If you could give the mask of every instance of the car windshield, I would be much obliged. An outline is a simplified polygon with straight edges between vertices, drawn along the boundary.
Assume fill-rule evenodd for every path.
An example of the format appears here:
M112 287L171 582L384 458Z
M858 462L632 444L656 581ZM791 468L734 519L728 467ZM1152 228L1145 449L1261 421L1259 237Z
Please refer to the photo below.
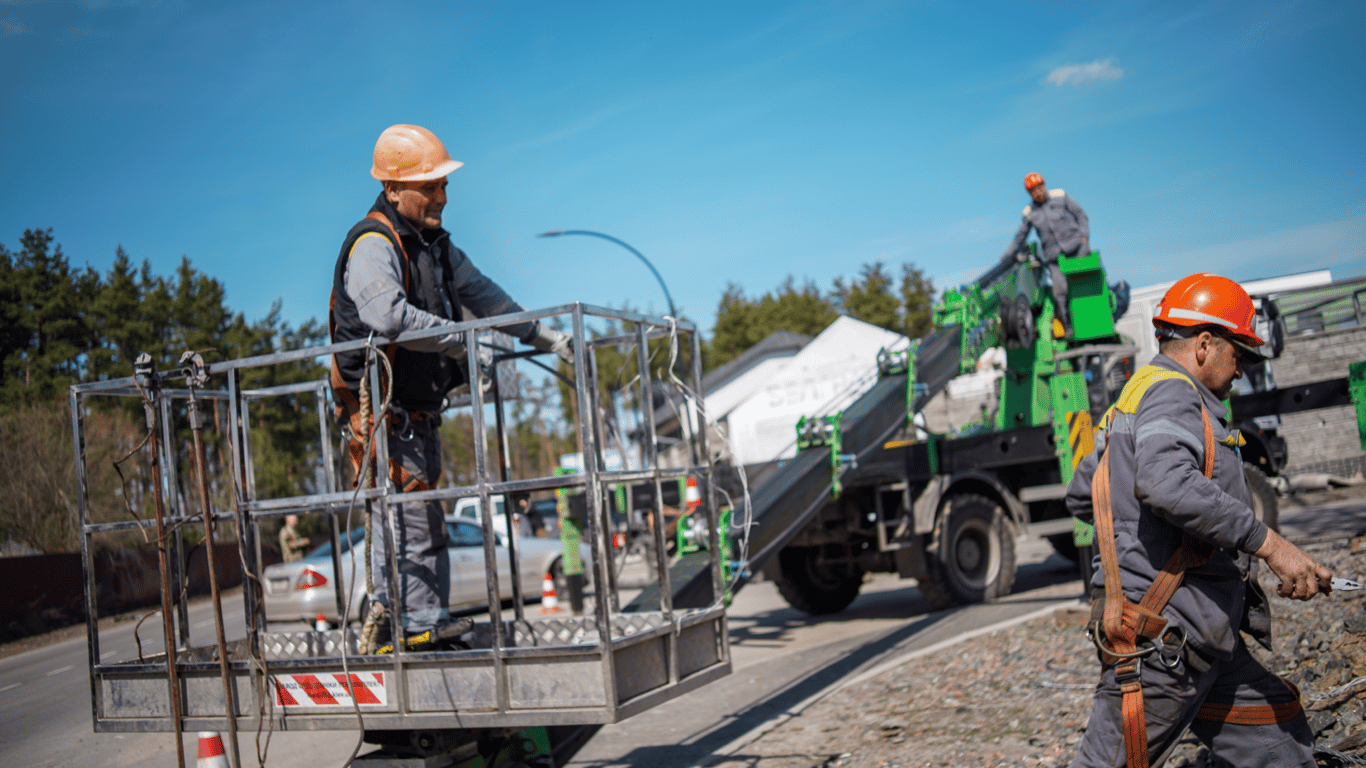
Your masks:
M345 553L349 551L351 545L363 541L364 535L364 526L353 529L350 533L349 537L344 538L341 542L341 552ZM330 558L332 551L332 542L329 540L311 550L304 559Z

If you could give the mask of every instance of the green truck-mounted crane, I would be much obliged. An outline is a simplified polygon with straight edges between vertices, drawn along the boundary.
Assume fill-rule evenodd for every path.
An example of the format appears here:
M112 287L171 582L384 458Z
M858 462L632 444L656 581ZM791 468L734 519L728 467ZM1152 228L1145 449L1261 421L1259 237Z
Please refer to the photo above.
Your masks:
M865 572L888 571L917 579L927 600L935 607L985 600L1009 593L1015 579L1015 534L1025 531L1047 536L1061 552L1075 558L1074 524L1061 501L1078 458L1090 450L1091 425L1131 375L1137 348L1115 332L1114 320L1126 310L1127 284L1109 285L1098 252L1060 259L1061 272L1068 277L1072 333L1064 335L1038 260L1004 261L970 285L948 290L934 311L936 331L903 351L881 355L879 385L843 413L799 424L799 446L807 450L827 446L831 451L829 492L767 562L760 563L792 605L814 613L837 612L854 599ZM917 426L916 415L957 375L973 372L984 354L1003 346L1006 360L990 407L984 406L977 420L940 435ZM888 388L900 394L896 407L872 408L864 401L890 396ZM873 417L881 417L881 430L868 428Z
M1094 449L1093 426L1133 374L1137 347L1115 330L1114 321L1128 309L1128 285L1108 282L1098 253L1060 259L1060 270L1068 277L1071 333L1064 335L1038 261L1000 263L972 284L947 291L935 311L936 330L904 351L880 354L878 383L844 412L805 419L798 426L800 452L791 462L795 482L756 494L749 568L762 568L793 606L812 613L835 613L853 601L867 572L893 572L917 579L924 597L934 608L993 599L1011 592L1015 576L1015 538L1022 533L1046 537L1059 553L1079 562L1089 578L1091 526L1070 517L1062 500L1078 462ZM1228 408L1239 427L1261 416L1353 403L1353 392L1366 425L1364 366L1355 366L1353 377L1232 397ZM953 377L975 371L979 361L1004 347L1004 367L977 419L935 433L918 417ZM1277 496L1262 469L1273 472L1283 463L1243 456L1255 513L1273 527L1277 520ZM819 484L799 474L808 467L828 473Z

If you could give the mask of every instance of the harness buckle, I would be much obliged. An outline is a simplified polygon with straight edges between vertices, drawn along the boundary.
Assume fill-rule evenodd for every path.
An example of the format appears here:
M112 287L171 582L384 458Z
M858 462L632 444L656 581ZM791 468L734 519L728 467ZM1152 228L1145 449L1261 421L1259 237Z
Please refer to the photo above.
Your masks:
M1156 653L1158 661L1166 668L1174 670L1180 665L1186 645L1187 636L1183 626L1173 624L1160 639L1160 644L1156 638L1150 641ZM1176 641L1170 640L1174 636L1179 637Z
M407 410L395 406L391 406L391 411L394 417L401 419L391 429L392 434L400 440L404 442L409 442L413 439L414 435L411 418Z
M1115 675L1116 683L1122 686L1131 682L1140 682L1143 666L1143 658L1140 656L1134 656L1126 659L1115 665Z

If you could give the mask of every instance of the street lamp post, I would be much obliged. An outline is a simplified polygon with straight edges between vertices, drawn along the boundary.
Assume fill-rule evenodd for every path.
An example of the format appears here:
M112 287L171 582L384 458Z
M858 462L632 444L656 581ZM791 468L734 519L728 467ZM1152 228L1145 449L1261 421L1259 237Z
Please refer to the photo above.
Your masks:
M596 237L610 241L628 250L644 263L648 267L659 283L664 293L668 303L670 316L678 318L677 312L669 291L661 275L647 258L637 250L622 240L600 232L581 230L552 230L538 234L542 237L555 237L565 235L583 235Z

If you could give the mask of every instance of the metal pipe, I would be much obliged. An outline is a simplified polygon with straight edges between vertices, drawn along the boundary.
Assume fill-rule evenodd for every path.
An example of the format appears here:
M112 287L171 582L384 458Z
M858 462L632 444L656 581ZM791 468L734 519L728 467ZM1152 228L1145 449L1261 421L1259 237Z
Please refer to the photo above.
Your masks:
M157 480L164 480L163 489L168 494L165 499L167 508L164 513L169 521L185 521L189 516L182 507L182 500L178 492L180 486L174 452L175 439L172 427L173 420L171 405L167 390L161 388L157 406L160 415L161 459L165 477ZM183 541L177 536L170 541L169 561L171 566L170 582L175 595L185 596L188 584L187 563ZM176 609L177 633L180 647L190 647L189 621L187 600L175 600Z
M144 352L139 354L134 367L144 391L144 412L149 435L148 446L151 476L153 480L155 523L157 531L157 545L161 594L163 632L166 658L168 687L174 727L173 731L179 767L185 768L185 755L181 732L183 726L173 622L173 607L169 579L169 566L161 478L160 440L157 434L158 420L157 408L159 383L154 363L150 355Z
M524 611L520 570L519 545L519 532L515 525L515 514L519 498L511 495L504 495L504 511L505 525L508 532L508 544L512 592L515 618L521 621L524 617ZM496 363L490 371L495 419L495 430L498 444L500 479L504 482L510 481L510 453L497 367Z
M491 645L496 706L499 713L505 713L510 709L511 693L502 641L503 637L500 591L498 585L496 542L492 522L492 503L488 487L488 457L482 386L478 379L479 365L476 333L471 332L467 338L467 368L470 377L471 419L475 474L483 542L482 549L487 580L488 612L492 637Z
M208 378L202 358L197 354L186 352L179 361L186 366L187 380L190 386L187 414L193 437L194 463L203 517L206 557L211 593L220 671L224 694L224 704L234 767L242 768L237 736L236 705L226 644L220 587L217 573L213 516L210 501L203 440L203 419L195 392L196 385L201 387L207 384Z
M92 533L87 525L89 491L85 467L85 446L83 422L81 413L82 399L75 391L70 391L68 397L75 459L74 463L78 517L82 532L81 539L81 558L87 626L89 677L93 721L98 723L100 698L94 670L100 659L100 649L98 627L98 610L93 559Z
M615 710L618 703L615 671L613 665L614 648L611 641L611 625L607 601L608 577L611 569L610 554L603 533L603 505L601 484L597 481L598 463L598 442L596 432L596 383L592 380L593 358L581 341L587 337L583 307L576 307L572 317L574 344L576 398L580 446L583 463L582 472L586 481L584 492L589 543L594 553L594 582L595 622L598 627L600 660L608 708Z

